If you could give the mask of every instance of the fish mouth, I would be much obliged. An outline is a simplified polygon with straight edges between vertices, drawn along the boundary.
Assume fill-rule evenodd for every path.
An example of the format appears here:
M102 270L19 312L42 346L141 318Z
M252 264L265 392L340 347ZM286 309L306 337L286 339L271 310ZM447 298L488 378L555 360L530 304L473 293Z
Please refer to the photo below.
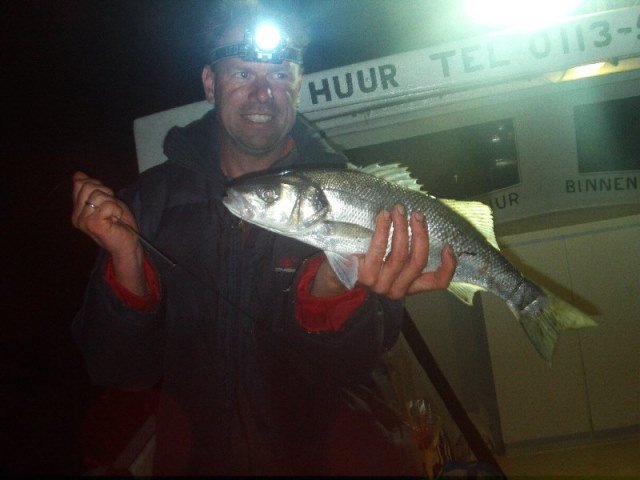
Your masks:
M223 198L222 202L231 213L240 218L247 221L251 220L254 216L254 212L250 205L243 196L232 190L226 192L226 196Z

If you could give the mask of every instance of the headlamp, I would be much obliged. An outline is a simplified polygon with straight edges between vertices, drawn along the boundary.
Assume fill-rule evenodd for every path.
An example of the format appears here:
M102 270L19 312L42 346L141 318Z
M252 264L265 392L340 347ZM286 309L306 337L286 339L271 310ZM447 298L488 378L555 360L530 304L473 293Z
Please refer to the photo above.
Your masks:
M302 64L302 49L296 48L292 46L289 38L274 23L262 23L255 26L256 28L245 30L244 41L240 43L230 44L217 48L212 51L212 65L225 58L230 57L238 57L248 62L261 62L277 64L287 61L293 63Z

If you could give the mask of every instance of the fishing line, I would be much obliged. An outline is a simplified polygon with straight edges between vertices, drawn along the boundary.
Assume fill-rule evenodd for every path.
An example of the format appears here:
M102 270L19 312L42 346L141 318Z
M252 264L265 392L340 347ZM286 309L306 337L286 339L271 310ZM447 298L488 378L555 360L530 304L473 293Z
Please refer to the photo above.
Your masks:
M184 261L170 257L159 249L152 243L127 224L123 222L117 222L121 225L126 227L138 237L143 245L148 248L150 254L154 254L172 269L178 269L187 274L201 285L208 291L224 301L230 306L253 322L257 322L258 318L251 314L236 302L230 299L225 295L221 291L217 284L218 283L212 276L209 283L184 265ZM204 245L207 241L206 238L196 246Z

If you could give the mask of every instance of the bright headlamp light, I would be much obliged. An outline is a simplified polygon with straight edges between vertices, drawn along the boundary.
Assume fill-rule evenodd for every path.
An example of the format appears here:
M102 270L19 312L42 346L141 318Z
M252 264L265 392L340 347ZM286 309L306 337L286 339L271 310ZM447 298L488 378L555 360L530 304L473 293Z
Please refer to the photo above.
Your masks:
M300 64L302 64L302 49L296 48L291 44L289 37L284 34L274 23L265 23L258 24L255 28L246 30L243 42L227 45L217 48L212 51L212 65L225 58L230 57L238 57L248 62L261 62L278 64L284 61Z

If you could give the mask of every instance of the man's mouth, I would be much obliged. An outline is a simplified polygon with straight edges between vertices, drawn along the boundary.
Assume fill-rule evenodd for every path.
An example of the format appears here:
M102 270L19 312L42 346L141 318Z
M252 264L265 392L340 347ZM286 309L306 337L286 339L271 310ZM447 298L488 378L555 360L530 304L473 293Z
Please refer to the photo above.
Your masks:
M272 115L264 114L248 114L250 115L245 115L245 118L252 122L257 123L266 123L270 121L273 117Z

